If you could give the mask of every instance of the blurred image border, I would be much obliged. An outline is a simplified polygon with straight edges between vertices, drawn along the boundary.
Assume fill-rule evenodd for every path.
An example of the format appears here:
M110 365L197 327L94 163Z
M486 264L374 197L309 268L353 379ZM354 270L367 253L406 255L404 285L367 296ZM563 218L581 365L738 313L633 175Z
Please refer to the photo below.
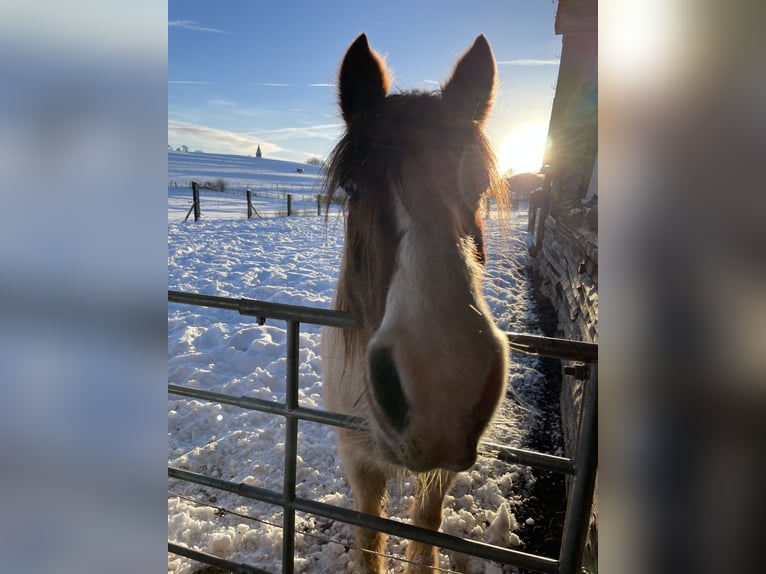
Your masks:
M7 3L0 18L0 70L8 88L0 92L0 181L2 188L0 311L0 378L5 397L0 410L1 495L0 550L10 571L152 571L166 564L166 439L167 121L167 4L152 2L77 2L64 5L54 2ZM764 190L766 70L763 65L763 3L689 1L601 3L599 17L600 414L599 567L602 572L755 572L764 477L766 381L766 194Z

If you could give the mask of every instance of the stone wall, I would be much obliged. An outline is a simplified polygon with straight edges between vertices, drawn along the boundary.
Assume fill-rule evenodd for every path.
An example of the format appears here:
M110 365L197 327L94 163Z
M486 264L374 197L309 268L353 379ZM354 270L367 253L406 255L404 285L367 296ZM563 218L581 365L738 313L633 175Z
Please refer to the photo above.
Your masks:
M541 279L541 289L544 295L549 298L558 312L559 328L565 338L590 342L598 342L598 257L597 234L583 226L577 218L549 215L545 218L542 242L535 257L536 271Z
M536 245L534 261L535 272L540 280L540 289L557 310L560 336L569 339L590 342L598 342L598 247L594 221L597 214L595 206L589 208L581 204L573 209L544 216L542 223L544 228L539 236L541 245ZM561 411L565 448L568 456L573 455L583 396L583 383L565 374L562 378ZM594 503L583 565L591 572L597 571L597 549L598 483Z

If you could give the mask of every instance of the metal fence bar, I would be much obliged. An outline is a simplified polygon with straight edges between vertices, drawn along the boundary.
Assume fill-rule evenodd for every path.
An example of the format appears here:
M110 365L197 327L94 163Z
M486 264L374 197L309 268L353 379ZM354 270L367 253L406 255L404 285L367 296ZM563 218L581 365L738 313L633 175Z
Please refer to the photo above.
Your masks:
M234 483L190 471L168 466L168 477L223 490L237 494L241 496L265 502L273 505L282 506L285 502L284 498L282 493L261 487L258 487L241 483Z
M482 440L480 447L488 447L498 450L502 456L502 459L512 463L525 465L535 468L568 474L575 474L574 460L568 458L522 449L507 446Z
M270 414L285 416L293 416L298 419L312 422L357 430L368 428L364 420L357 417L299 406L289 412L283 403L248 397L236 397L226 394L181 386L168 383L168 393L184 396L203 399L222 404L226 404ZM572 459L512 447L490 442L481 442L480 446L498 450L508 462L530 466L536 468L569 474L574 474L574 463Z
M226 309L237 311L242 315L283 320L292 320L312 324L343 328L356 329L356 325L349 313L314 307L275 303L243 298L233 298L205 295L168 290L168 302L207 307Z
M367 514L295 496L290 503L279 493L262 488L239 484L201 474L168 467L168 476L238 494L247 497L286 507L296 511L309 513L358 526L379 530L388 534L407 538L485 559L518 566L542 572L558 573L558 561L552 559L492 545L422 528L409 524Z
M308 499L296 498L296 509L340 521L381 531L389 534L423 542L431 545L484 559L547 573L558 573L558 561L553 559L504 548L486 543L462 538L437 531L426 529L409 524L367 514Z
M237 397L221 393L171 384L168 384L168 392L171 394L207 400L218 403L230 405L275 415L288 416L288 411L283 403L250 397L241 396ZM305 407L297 406L292 412L297 418L311 422L352 429L364 429L367 425L363 420L357 417Z
M183 292L168 290L168 302L238 311L242 315L285 320L294 320L305 323L343 328L358 328L348 312L312 307L275 303L243 298L232 298ZM512 332L507 333L511 350L531 355L536 355L587 362L595 362L598 358L598 344Z
M507 332L511 350L529 355L534 355L589 363L598 361L598 344L565 339L518 333L514 332Z
M571 485L565 517L559 556L561 574L572 574L580 570L589 524L589 520L593 499L598 462L597 425L597 369L592 367L589 380L585 386L584 393L581 423L575 451L575 467L576 473Z
M271 574L270 572L242 563L238 563L220 558L216 556L191 549L183 546L168 542L168 551L183 556L230 571L245 574Z

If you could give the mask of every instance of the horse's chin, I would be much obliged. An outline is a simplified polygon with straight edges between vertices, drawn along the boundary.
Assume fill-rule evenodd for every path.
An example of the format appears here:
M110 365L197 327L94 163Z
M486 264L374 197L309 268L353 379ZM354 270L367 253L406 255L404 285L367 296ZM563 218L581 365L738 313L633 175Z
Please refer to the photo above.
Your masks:
M436 470L444 470L456 472L459 472L467 470L473 466L476 460L477 456L474 456L463 459L465 460L445 461L438 463L422 463L419 461L409 461L406 463L400 463L400 465L405 467L412 472L417 473L424 473Z
M377 430L373 434L373 440L376 447L377 453L381 457L383 461L392 465L401 466L407 466L403 460L398 449L390 445L387 439L383 435L383 431Z
M373 433L373 440L379 455L383 461L389 464L405 468L413 473L424 473L440 469L457 472L465 471L475 464L478 454L475 449L471 452L467 452L460 458L446 457L436 457L429 453L425 456L416 456L408 455L404 449L398 445L393 447L380 429Z

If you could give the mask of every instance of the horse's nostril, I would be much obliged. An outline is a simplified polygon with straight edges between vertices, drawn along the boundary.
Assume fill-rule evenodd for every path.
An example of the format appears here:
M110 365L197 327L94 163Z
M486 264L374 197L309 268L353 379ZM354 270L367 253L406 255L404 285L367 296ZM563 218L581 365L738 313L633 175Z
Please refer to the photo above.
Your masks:
M370 354L370 376L375 398L392 426L398 431L402 431L408 424L408 407L396 366L389 346L373 350Z

